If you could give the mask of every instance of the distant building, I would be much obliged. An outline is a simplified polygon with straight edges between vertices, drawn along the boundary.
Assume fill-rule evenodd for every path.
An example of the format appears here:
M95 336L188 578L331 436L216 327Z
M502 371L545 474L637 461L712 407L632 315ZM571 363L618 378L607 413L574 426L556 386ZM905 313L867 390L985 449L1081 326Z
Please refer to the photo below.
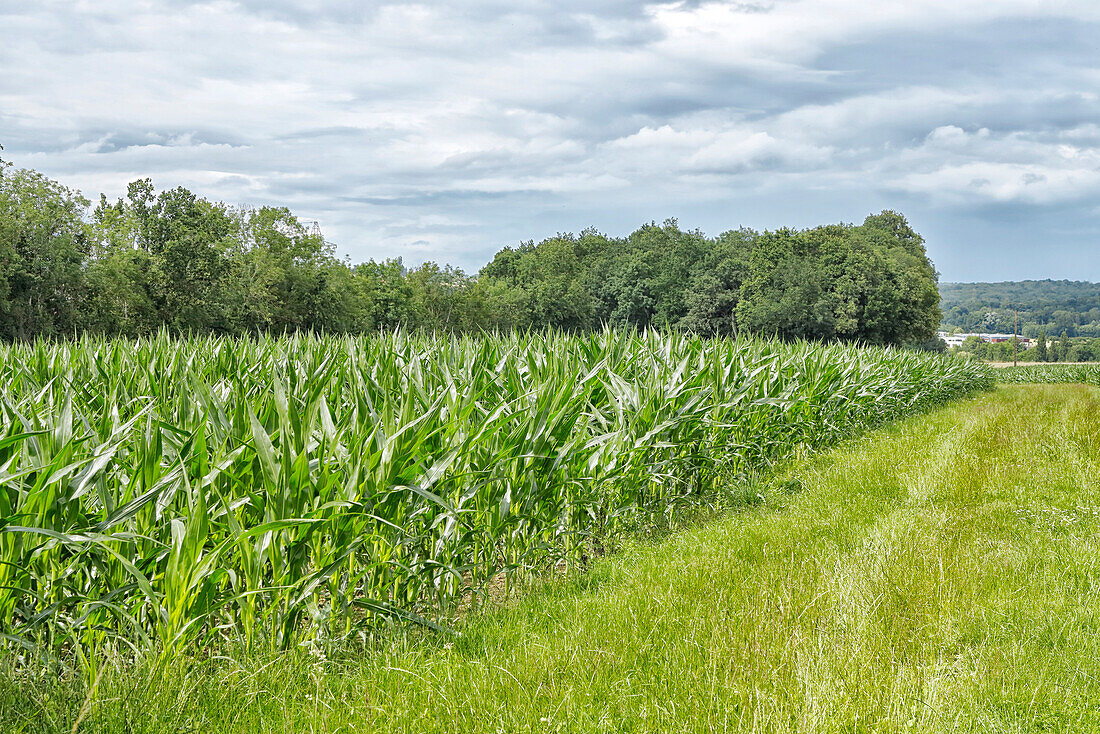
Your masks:
M972 333L950 334L946 332L938 332L938 336L947 344L948 348L960 348L967 338L976 337L987 343L998 343L1011 342L1013 338L1013 334L987 333ZM1018 345L1023 349L1027 349L1031 348L1036 340L1029 338L1020 336L1016 336Z
M965 339L965 335L957 334L948 334L940 331L939 336L946 344L949 349L961 347Z

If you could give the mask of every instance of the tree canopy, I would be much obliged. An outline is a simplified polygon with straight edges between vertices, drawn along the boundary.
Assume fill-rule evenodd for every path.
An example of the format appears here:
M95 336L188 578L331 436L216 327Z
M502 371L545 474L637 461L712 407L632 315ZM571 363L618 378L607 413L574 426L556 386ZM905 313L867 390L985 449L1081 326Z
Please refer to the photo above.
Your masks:
M732 230L713 237L681 228L675 220L646 224L623 238L589 230L503 248L475 275L431 262L410 269L398 258L356 264L340 259L316 227L307 227L286 207L233 207L208 200L182 187L158 191L148 178L131 183L124 198L111 202L103 196L93 208L80 194L35 172L0 163L0 338L60 337L83 332L137 336L159 330L236 334L265 331L359 332L393 327L463 330L516 328L582 330L604 327L680 329L711 335L730 335L743 331L793 339L844 340L884 345L927 341L940 319L937 277L920 238L900 213L884 211L858 225L837 224L802 230Z
M1100 284L1080 281L1056 280L1027 280L987 283L945 283L940 286L943 303L943 328L947 330L958 329L964 332L989 332L1012 333L1018 313L1018 328L1024 336L1036 338L1042 330L1054 336L1064 331L1072 337L1100 337Z

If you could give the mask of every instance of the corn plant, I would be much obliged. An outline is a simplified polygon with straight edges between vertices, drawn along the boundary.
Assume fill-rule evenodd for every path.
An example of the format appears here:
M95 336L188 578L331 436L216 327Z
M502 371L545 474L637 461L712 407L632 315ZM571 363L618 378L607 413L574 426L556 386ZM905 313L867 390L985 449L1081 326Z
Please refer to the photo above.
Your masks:
M108 644L164 655L224 641L277 646L339 639L397 621L434 626L456 601L502 572L580 558L594 538L609 538L667 518L683 506L718 493L738 476L765 469L795 452L828 445L861 430L990 386L986 369L956 359L891 350L606 331L582 336L519 334L453 337L396 332L368 337L302 336L248 339L155 337L133 341L86 337L70 342L0 346L0 635L20 655L86 654Z
M1017 383L1080 383L1100 386L1100 364L1063 364L1051 363L1042 365L1032 365L1002 368L995 370L997 381L1008 384Z

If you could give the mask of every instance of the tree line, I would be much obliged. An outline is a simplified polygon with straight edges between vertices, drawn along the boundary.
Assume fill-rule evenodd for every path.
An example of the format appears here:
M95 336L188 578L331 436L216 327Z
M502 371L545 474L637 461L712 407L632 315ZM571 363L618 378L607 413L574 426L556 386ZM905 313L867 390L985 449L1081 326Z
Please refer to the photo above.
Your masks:
M943 314L943 328L948 331L1013 333L1014 326L1024 337L1037 338L1041 331L1053 336L1064 332L1070 337L1100 337L1100 283L1060 280L1026 280L989 283L944 283L940 285Z
M182 187L157 191L148 178L130 183L125 197L112 202L102 195L95 206L77 192L35 171L0 163L0 338L14 340L91 333L138 336L160 330L238 334L300 330L357 333L397 327L446 330L517 329L671 328L718 336L749 332L794 339L861 341L872 344L915 344L931 339L940 317L937 277L920 237L901 214L888 211L868 217L861 225L837 224L807 229L733 230L712 238L671 221L643 226L624 238L589 230L503 248L477 275L431 262L409 269L397 258L355 264L339 257L317 229L305 226L285 207L233 207L206 199Z
M1071 337L1064 330L1060 336L1049 334L1041 328L1032 345L1027 348L1021 342L1014 345L1012 341L992 343L984 342L977 336L968 337L957 350L983 360L999 362L1008 362L1017 359L1028 362L1100 362L1100 339L1084 337Z

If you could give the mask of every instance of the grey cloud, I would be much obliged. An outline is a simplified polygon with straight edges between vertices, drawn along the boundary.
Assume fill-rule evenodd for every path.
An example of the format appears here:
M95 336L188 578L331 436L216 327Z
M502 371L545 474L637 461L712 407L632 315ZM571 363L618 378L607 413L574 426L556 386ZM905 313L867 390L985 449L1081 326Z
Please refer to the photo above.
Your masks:
M913 207L934 236L955 243L946 221L969 233L1004 233L991 212L1019 206L1021 232L1056 210L1083 233L1097 230L1084 202L1100 192L1100 109L1096 13L1080 0L1068 0L1049 12L1017 0L995 6L948 6L928 0L886 9L867 0L794 0L730 3L687 2L664 5L622 0L403 4L272 0L176 3L127 1L70 12L60 3L8 12L0 0L0 63L13 71L0 78L0 139L7 159L34 166L86 191L119 195L127 179L148 175L163 187L183 184L222 200L250 204L286 204L304 218L321 220L327 234L355 259L406 254L410 261L439 258L473 270L501 245L587 226L622 228L669 216L716 231L736 226L806 225L862 215L884 206ZM937 250L947 267L976 268L979 261Z
M426 205L447 204L453 205L477 201L498 201L506 198L518 196L521 192L451 191L420 192L404 195L381 197L359 196L339 196L340 200L348 203L390 207L418 207Z
M1095 42L1098 24L1060 18L1003 20L939 29L933 37L903 28L827 50L815 63L815 67L840 72L835 82L854 91L868 91L899 86L984 83L994 82L1007 87L1036 82L1045 87L1053 74L1096 65Z
M95 144L95 153L106 154L151 146L166 147L191 147L204 145L243 148L249 146L238 137L222 135L218 133L186 130L166 131L144 131L131 130L105 133L101 136L95 135L89 136L86 140Z
M512 15L525 14L538 19L551 18L546 23L552 26L555 18L582 13L613 19L641 19L649 2L638 2L634 0L548 0L518 4L509 0L472 0L461 4L431 3L424 4L449 10L454 15L475 23L483 23ZM304 2L300 0L238 0L238 5L250 14L312 28L322 23L363 24L375 19L380 11L387 7L400 4L396 2L364 2L360 0L335 0ZM206 2L192 2L191 5L202 5Z
M277 140L285 141L316 140L330 138L352 138L360 136L367 132L361 128L346 126L333 126L331 127L307 128L279 134L273 137Z

